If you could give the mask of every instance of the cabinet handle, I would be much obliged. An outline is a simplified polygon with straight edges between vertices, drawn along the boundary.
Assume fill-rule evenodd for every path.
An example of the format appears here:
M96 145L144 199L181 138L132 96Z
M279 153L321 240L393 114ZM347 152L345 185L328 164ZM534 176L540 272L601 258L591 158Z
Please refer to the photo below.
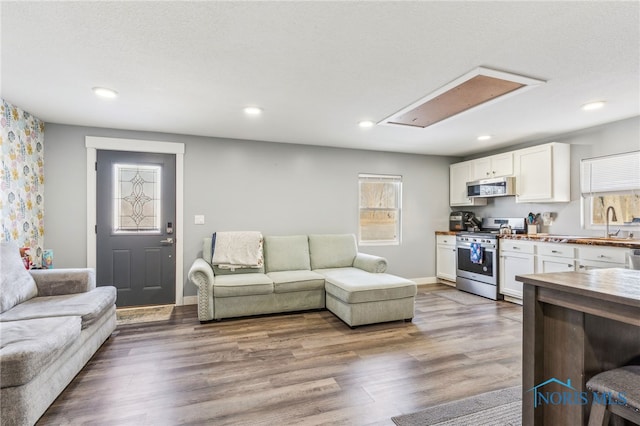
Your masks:
M560 253L560 251L554 250L550 251L553 253Z
M570 268L571 268L574 266L571 264L566 265Z
M602 254L597 257L599 258L606 258L609 256L602 255Z
M583 265L579 265L580 270L581 269L584 269L586 267Z
M519 248L521 247L513 246L512 249L517 250L521 249Z

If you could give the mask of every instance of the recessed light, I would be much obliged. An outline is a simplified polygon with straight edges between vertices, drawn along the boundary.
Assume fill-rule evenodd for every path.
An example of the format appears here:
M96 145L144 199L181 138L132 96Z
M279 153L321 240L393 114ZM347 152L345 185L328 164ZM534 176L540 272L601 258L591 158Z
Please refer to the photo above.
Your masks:
M113 98L117 97L118 93L115 90L103 87L93 87L92 89L94 93L98 96L105 98Z
M589 111L598 109L602 108L605 104L607 102L603 101L596 101L594 102L590 102L585 104L580 108L585 111Z
M374 124L374 122L368 120L364 120L359 122L359 126L362 128L369 128L373 126Z
M261 114L263 110L261 108L253 106L249 106L244 108L244 112L249 115L259 115Z
M493 137L490 135L481 135L477 137L478 142L479 141L484 141L489 140Z

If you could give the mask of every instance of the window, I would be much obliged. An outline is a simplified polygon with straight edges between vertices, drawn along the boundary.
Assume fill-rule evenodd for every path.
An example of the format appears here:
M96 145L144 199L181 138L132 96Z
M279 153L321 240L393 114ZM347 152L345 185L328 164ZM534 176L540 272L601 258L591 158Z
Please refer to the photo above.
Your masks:
M113 181L114 200L113 207L113 225L115 233L154 232L160 232L161 172L161 166L121 164L114 164Z
M610 225L615 227L610 231L614 232L619 228L626 230L640 229L640 194L626 194L624 195L599 195L587 197L588 220L586 228L599 229L606 225L606 212L609 207L613 207L616 221L610 212Z
M400 243L401 229L402 176L386 175L359 174L359 242L363 245L396 245Z
M583 207L584 227L591 229L603 229L606 225L606 214L610 206L614 209L609 216L609 224L615 227L609 231L614 232L618 229L629 231L640 229L640 151L631 152L581 160L581 191L584 198Z

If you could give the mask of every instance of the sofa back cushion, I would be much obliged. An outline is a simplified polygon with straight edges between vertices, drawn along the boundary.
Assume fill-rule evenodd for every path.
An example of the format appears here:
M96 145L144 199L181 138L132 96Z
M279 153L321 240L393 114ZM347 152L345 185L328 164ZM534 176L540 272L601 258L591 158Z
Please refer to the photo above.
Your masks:
M9 242L2 242L0 245L0 269L2 272L0 275L0 313L7 311L16 305L37 296L37 289L35 281L25 267L20 256L19 250L15 243Z
M266 272L290 271L301 270L311 270L310 262L308 236L304 235L294 235L292 236L265 236L264 243L265 267Z
M357 246L354 234L325 234L323 235L309 235L309 243L311 266L312 270L319 269L347 267L351 267L357 254Z

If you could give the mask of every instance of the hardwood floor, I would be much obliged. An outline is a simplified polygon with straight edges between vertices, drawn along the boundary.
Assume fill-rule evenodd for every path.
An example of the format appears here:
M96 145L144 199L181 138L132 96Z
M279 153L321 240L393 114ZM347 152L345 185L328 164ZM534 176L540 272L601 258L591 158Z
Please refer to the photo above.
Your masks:
M443 297L443 292L458 292L453 287L439 284L419 287L414 323L394 322L351 329L328 311L318 311L237 319L203 324L198 323L195 306L177 307L170 321L119 326L112 336L42 417L38 424L95 425L180 425L184 424L239 425L286 425L297 424L392 425L391 416L417 411L428 406L521 383L522 307L504 301L465 305Z

